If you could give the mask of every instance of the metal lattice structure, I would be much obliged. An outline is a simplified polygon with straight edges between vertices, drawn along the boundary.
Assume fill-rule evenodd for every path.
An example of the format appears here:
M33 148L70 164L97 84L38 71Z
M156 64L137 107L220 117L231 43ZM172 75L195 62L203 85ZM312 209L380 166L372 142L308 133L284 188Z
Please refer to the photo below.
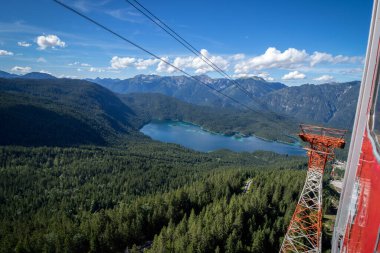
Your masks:
M322 184L324 171L327 162L333 158L334 154L333 152L335 148L344 148L345 142L343 138L346 131L342 130L308 125L301 125L301 130L299 137L304 141L310 143L310 148L306 148L308 157L308 170L305 184L295 210L280 250L280 252L321 252L322 206Z

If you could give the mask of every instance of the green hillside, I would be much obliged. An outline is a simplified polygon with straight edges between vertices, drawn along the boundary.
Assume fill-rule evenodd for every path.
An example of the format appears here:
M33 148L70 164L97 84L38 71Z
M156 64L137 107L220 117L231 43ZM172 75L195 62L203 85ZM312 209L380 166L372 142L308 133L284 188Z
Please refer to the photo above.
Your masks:
M297 170L305 167L306 159L302 157L290 157L261 152L240 154L226 151L207 154L186 150L175 145L149 142L144 143L136 142L128 148L120 149L100 147L88 148L34 148L12 147L0 148L0 252L124 252L127 247L132 248L154 240L152 252L169 252L171 247L175 247L174 252L183 252L184 247L199 248L199 252L207 252L213 248L227 249L233 246L228 238L236 238L236 243L247 250L234 252L262 252L267 249L279 250L280 236L284 234L305 176L305 171ZM205 226L218 220L220 228L209 225L200 230L189 232L195 236L188 246L181 230L184 222L189 225L189 230L198 223L206 220ZM178 225L178 240L174 245L164 235ZM253 178L252 190L249 195L243 194L241 189L246 178ZM197 240L203 235L208 235L201 241ZM213 213L218 214L214 220Z
M181 120L197 124L209 130L230 135L238 133L246 135L255 135L268 139L274 140L293 141L288 136L297 132L298 124L290 118L269 113L263 114L251 112L246 112L232 108L226 108L222 110L210 107L193 105L161 94L138 94L116 95L110 91L96 84L81 80L63 79L0 79L0 122L0 145L54 146L103 145L114 145L125 144L128 140L144 137L137 130L153 119L162 119Z
M135 128L133 124L134 113L111 92L100 86L86 81L66 79L43 80L25 79L0 79L0 122L0 145L20 145L37 146L42 145L57 146L64 146L90 144L103 145L114 143L128 134L133 134Z
M228 108L218 109L214 107L199 106L187 103L168 96L156 93L131 93L131 94L118 95L126 105L134 111L138 118L141 126L154 119L166 119L190 122L201 126L206 129L216 132L231 135L238 133L245 135L255 135L272 140L295 141L288 135L293 135L298 132L298 123L290 117L277 115L273 113L267 113L263 114L250 111L243 111L232 108Z

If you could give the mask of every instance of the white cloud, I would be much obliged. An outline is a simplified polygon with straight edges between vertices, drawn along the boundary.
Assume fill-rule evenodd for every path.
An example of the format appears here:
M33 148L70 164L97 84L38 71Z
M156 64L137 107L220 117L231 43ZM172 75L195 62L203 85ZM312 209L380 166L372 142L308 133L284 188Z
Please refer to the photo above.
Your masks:
M52 73L48 71L44 70L41 70L38 72L47 74L52 75Z
M237 54L235 54L231 56L231 59L236 61L241 60L245 58L245 55L241 53Z
M162 73L171 74L181 72L177 69L183 70L191 74L204 74L216 71L205 62L208 59L221 69L230 74L231 69L230 66L234 67L231 74L234 78L257 76L269 81L275 81L265 70L268 69L284 69L290 71L292 75L289 74L285 75L286 80L305 78L303 73L324 74L333 72L325 71L325 69L333 64L345 63L344 68L356 68L361 60L362 62L362 57L353 57L340 55L336 55L315 51L312 55L304 50L292 48L281 51L271 46L262 54L258 56L249 58L243 54L219 55L212 55L204 48L200 52L203 56L195 57L196 56L163 57L159 60L150 58L142 58L114 56L110 61L110 69L117 70L128 68L134 68L138 70L146 70L154 66L155 70ZM315 66L319 64L329 64L325 67ZM297 72L300 75L295 75L295 69ZM335 70L339 68L334 67Z
M284 80L291 80L302 79L306 78L306 75L302 73L301 73L298 71L293 71L286 74L281 78Z
M340 55L334 56L330 54L316 51L310 57L310 66L315 66L316 64L323 63L331 63L335 64L342 63L360 63L363 59L363 57L354 56L352 57Z
M69 75L62 75L64 74L60 75L59 74L58 78L65 78L72 79L76 79L79 77L77 76L73 75L75 76Z
M334 58L331 54L320 52L314 52L313 55L310 56L310 65L313 66L314 66L319 63L324 62L333 62Z
M58 37L59 36L53 35L42 35L37 37L36 42L38 45L40 50L44 50L49 47L53 48L58 47L65 47L66 45L67 44Z
M271 77L269 73L265 72L262 72L256 75L261 78L262 78L267 81L273 81L276 80L272 77Z
M194 57L190 56L186 57L176 57L171 63L168 57L161 58L170 63L177 68L185 70L189 69L193 70L197 74L204 74L215 70L210 66L211 65L210 61L224 71L228 69L230 63L224 57L211 55L205 48L200 51L201 55L200 57ZM156 71L161 72L173 73L178 71L177 69L169 65L162 61L158 65ZM210 65L206 63L205 61L208 61Z
M204 61L209 61L223 70L227 70L229 65L229 63L227 60L220 56L216 56L210 55L208 51L205 49L201 49L200 54L201 52L202 57L195 57L192 62L190 66L187 66L195 69L195 74L205 74L205 73L214 71L215 70Z
M247 73L253 70L257 70L273 68L283 68L288 69L297 67L307 60L308 56L305 50L298 50L294 48L290 48L282 52L273 47L269 47L264 54L251 58L246 61L241 62L235 65L235 73Z
M155 65L156 64L161 61L157 59L145 59L147 60L142 59L138 59L134 64L138 70L144 70L151 66Z
M276 80L272 77L271 77L269 73L265 72L261 72L256 74L248 73L241 73L232 75L233 78L245 78L254 77L258 77L270 82Z
M37 62L42 63L46 63L47 61L45 58L41 57L40 56L37 60Z
M113 56L110 62L113 69L121 69L129 67L135 62L136 62L136 60L135 58L127 57L123 57Z
M162 59L159 63L156 69L157 72L162 72L173 73L178 70L175 69L175 68L165 63L164 61L169 62L169 58L167 57L163 57L160 59Z
M8 51L4 50L0 50L0 56L9 56L13 55L13 52Z
M235 74L231 76L234 78L247 78L256 76L255 74L247 73L238 73L240 74Z
M91 65L87 63L81 63L80 65L84 67L90 67Z
M329 75L323 75L314 79L313 80L325 82L330 81L334 79L334 77Z
M16 43L19 44L17 45L23 47L27 47L31 46L31 44L27 42L23 41Z
M101 68L92 67L88 69L90 70L88 71L93 72L99 72L97 73L105 72L105 69Z
M328 53L315 51L312 55L308 54L305 50L301 50L293 48L290 48L282 52L274 47L269 47L264 54L248 59L244 61L237 62L234 68L235 74L244 73L249 73L252 71L258 70L275 68L286 69L293 69L308 66L314 67L316 65L322 63L329 63L333 64L344 63L362 63L364 57L352 56L354 57L339 55L334 56L334 55Z
M31 67L25 66L27 67L16 66L12 68L11 71L23 73L26 73L31 71Z

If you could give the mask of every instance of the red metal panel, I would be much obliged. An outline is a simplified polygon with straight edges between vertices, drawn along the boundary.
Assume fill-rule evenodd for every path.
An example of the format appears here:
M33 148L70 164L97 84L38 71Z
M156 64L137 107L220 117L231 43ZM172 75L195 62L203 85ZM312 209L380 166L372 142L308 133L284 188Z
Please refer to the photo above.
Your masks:
M378 245L376 245L378 238L380 219L380 164L375 155L375 149L366 130L363 142L356 178L357 187L354 193L357 197L356 203L352 203L351 207L354 211L349 218L352 222L347 224L346 232L342 252L377 252Z

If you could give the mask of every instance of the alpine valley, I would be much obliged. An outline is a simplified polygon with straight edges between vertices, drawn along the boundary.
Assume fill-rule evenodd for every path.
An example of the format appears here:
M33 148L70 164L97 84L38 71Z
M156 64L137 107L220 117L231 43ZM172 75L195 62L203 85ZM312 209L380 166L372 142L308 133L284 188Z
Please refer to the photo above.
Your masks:
M204 82L242 102L249 104L254 110L245 110L222 98L207 88L184 76L139 75L128 79L90 79L84 80L57 78L49 74L33 72L22 76L0 71L0 252L245 252L277 252L291 217L306 175L307 160L305 156L291 156L262 151L238 153L227 150L208 152L198 152L179 145L154 141L140 132L140 128L154 120L170 120L190 122L210 131L226 135L255 136L274 141L295 142L299 122L328 125L351 129L360 82L332 83L317 85L307 84L295 87L289 87L281 83L266 81L260 78L245 78L237 81L250 92L250 97L240 91L228 80L199 76ZM330 215L335 212L338 194L326 183L330 177L326 174L324 190L324 215ZM323 244L328 248L331 227L323 226Z

